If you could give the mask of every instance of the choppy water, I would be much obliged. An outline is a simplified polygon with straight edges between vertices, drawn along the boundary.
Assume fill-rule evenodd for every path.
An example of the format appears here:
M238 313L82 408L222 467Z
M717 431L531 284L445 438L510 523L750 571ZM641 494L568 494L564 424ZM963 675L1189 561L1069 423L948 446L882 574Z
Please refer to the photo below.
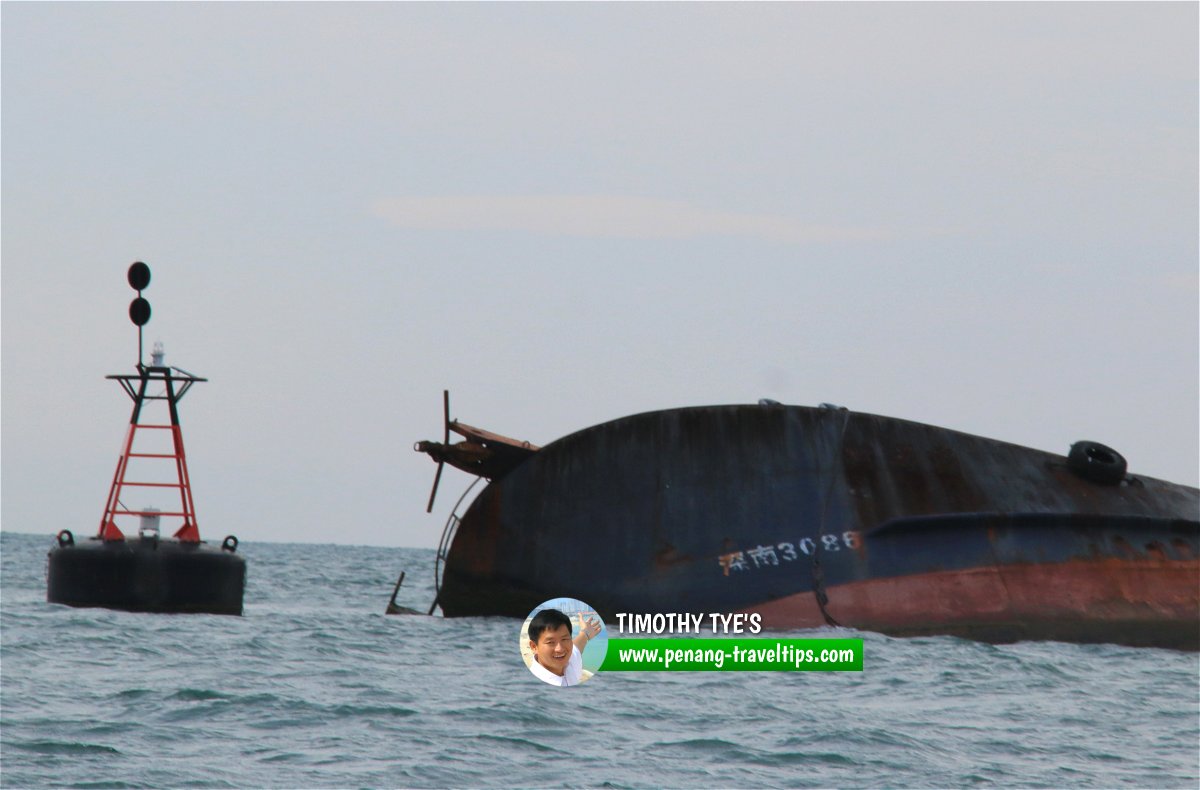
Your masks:
M0 782L5 787L766 787L946 787L987 786L1196 788L1200 782L1200 661L1196 655L1163 650L1043 643L991 646L950 638L898 640L865 633L865 672L859 673L602 673L584 686L562 690L545 685L528 673L517 651L518 621L382 615L399 570L409 571L399 602L424 611L432 597L432 550L243 542L249 566L245 617L151 615L69 608L45 603L45 556L53 538L0 532Z

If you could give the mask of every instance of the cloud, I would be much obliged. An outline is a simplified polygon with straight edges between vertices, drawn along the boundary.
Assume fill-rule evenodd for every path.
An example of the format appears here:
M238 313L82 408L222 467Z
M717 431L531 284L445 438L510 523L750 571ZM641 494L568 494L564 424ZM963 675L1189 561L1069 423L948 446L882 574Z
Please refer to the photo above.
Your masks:
M887 228L809 224L789 216L715 211L679 201L631 196L603 195L464 196L415 196L380 199L372 207L372 213L400 227L429 230L469 230L516 231L569 236L650 239L683 239L707 236L740 236L787 243L816 243L846 241L879 241L897 235Z
M1168 288L1190 294L1194 294L1200 290L1200 275L1195 272L1169 272L1160 276L1160 281Z

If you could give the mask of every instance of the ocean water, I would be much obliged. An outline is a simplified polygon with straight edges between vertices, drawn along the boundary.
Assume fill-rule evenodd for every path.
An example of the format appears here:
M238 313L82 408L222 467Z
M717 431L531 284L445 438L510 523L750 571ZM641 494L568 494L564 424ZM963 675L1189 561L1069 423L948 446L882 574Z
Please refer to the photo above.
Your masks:
M242 542L249 572L244 617L136 614L46 604L45 557L53 537L2 533L0 537L0 778L3 787L234 787L238 788L423 787L1123 787L1196 788L1200 783L1200 660L1195 653L1040 642L995 646L951 638L896 639L844 630L792 632L788 636L863 636L866 652L863 673L602 673L577 688L551 688L530 675L517 652L517 620L383 615L398 572L408 574L398 602L424 612L432 598L432 550Z

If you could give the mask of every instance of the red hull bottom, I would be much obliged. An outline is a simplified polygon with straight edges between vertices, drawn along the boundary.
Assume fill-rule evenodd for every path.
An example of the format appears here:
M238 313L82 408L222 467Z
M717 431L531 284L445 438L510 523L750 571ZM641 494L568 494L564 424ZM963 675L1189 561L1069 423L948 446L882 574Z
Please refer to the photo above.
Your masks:
M1144 560L1098 559L1060 563L993 566L856 582L828 588L826 611L839 625L898 636L950 635L996 643L1036 639L1200 650L1200 560ZM760 614L764 627L784 629L821 627L828 624L813 593L800 593L745 609Z

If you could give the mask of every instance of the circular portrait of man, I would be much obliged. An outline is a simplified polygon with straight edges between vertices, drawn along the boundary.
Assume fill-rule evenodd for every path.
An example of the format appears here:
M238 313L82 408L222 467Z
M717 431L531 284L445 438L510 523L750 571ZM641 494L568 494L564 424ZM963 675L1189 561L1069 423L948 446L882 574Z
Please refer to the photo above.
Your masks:
M596 611L586 603L573 598L555 598L542 603L531 612L522 625L520 636L520 646L523 659L534 676L546 683L557 686L573 686L587 681L598 671L606 656L608 639L605 624Z

